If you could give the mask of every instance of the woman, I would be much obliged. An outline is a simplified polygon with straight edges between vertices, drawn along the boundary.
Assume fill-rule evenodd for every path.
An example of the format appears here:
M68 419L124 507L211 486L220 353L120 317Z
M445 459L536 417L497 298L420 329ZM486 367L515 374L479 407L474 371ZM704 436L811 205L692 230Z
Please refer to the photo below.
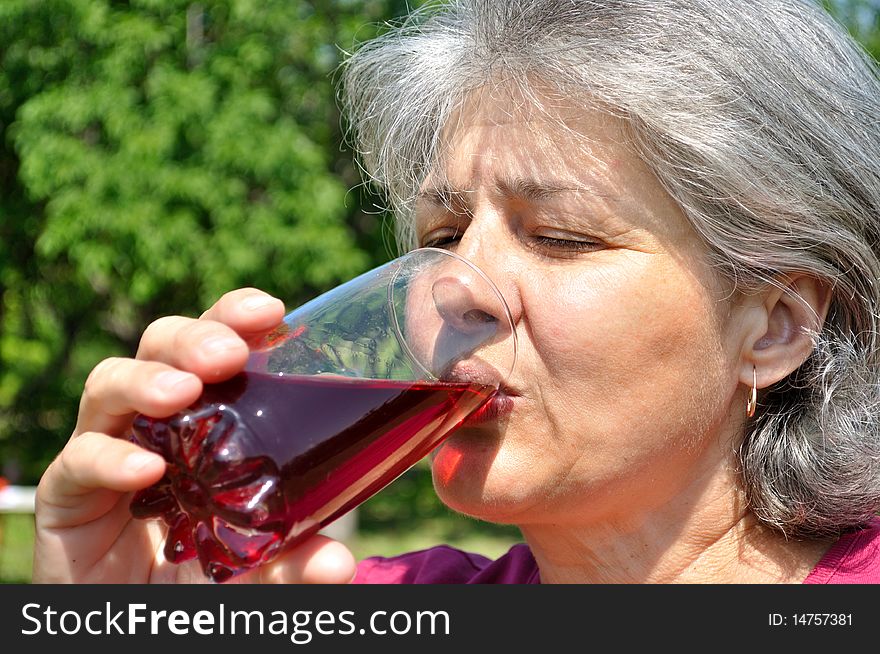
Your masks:
M880 208L879 84L875 66L819 8L794 0L515 1L460 0L419 15L351 56L344 77L344 102L368 178L385 190L400 220L401 243L449 248L475 261L496 281L510 304L521 347L517 367L490 420L460 429L433 457L434 486L444 503L475 518L519 525L526 542L495 562L445 548L356 564L345 548L320 536L251 576L252 580L323 582L706 582L723 583L880 582L880 367L878 343ZM130 520L124 494L159 480L164 462L121 439L135 411L168 416L193 402L204 383L226 379L244 366L247 339L279 322L281 303L252 289L229 293L199 319L163 318L146 329L136 358L101 362L87 381L75 435L43 477L37 499L36 581L188 581L199 577L194 568L170 566L155 556L162 535L158 527Z

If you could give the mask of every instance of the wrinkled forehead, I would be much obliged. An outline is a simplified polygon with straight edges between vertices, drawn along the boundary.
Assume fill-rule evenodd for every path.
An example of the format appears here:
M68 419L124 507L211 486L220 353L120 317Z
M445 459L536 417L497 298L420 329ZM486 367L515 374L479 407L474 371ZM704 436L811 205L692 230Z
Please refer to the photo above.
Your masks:
M635 158L635 152L630 146L626 121L614 115L599 103L586 98L574 99L535 85L504 83L487 84L468 93L443 125L434 158L422 187L447 186L463 188L486 182L485 175L490 168L494 174L514 178L531 178L550 169L559 181L596 186L607 176L609 168L619 166L623 160Z

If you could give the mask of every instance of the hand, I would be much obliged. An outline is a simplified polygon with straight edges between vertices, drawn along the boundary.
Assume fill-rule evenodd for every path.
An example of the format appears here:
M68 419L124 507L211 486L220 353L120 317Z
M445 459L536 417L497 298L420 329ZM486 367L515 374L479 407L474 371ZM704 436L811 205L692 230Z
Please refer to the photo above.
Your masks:
M181 583L206 581L196 560L175 566L162 558L162 546L167 528L159 521L133 520L128 509L132 492L152 485L164 475L165 461L158 455L147 451L121 437L126 435L137 412L163 419L184 409L199 397L204 383L222 382L242 370L248 358L248 342L276 326L285 315L282 302L255 289L242 289L226 294L198 319L176 316L157 319L143 333L135 359L113 358L100 362L89 375L80 404L77 423L70 440L46 470L38 486L36 501L36 529L33 576L34 583ZM267 565L236 577L233 581L280 583L347 583L356 572L352 554L342 545L319 534Z

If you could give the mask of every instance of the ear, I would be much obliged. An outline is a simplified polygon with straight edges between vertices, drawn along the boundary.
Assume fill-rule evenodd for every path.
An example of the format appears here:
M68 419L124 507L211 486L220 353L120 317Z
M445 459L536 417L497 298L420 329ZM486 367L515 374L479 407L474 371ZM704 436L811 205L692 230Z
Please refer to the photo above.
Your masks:
M769 285L762 294L763 301L750 312L752 326L743 345L740 381L748 387L753 385L753 366L756 371L758 388L765 388L783 379L806 361L813 349L813 342L808 333L820 331L827 315L831 298L831 289L829 284L807 274L797 274L778 279L779 285Z

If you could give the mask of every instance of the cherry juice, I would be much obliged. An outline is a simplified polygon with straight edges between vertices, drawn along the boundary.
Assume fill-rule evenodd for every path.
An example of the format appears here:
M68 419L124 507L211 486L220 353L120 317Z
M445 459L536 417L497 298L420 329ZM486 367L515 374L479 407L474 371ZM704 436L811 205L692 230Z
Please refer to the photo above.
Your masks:
M155 485L134 495L130 512L137 518L162 518L169 526L164 552L166 558L176 564L198 556L204 573L217 583L272 559L283 548L301 542L387 485L428 453L493 395L493 388L476 384L445 382L432 383L358 379L333 376L304 376L245 372L221 384L207 385L200 400L185 412L160 420L138 415L132 428L135 442L163 456L168 463L165 476Z

